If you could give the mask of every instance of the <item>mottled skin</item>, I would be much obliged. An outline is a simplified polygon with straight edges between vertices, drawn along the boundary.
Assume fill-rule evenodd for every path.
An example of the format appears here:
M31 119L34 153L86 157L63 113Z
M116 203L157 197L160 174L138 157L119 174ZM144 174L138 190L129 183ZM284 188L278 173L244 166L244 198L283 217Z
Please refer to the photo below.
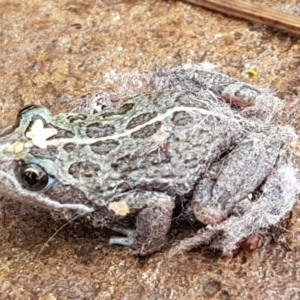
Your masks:
M213 247L220 248L225 252L235 249L240 242L252 233L253 229L245 230L230 243L226 240L231 227L219 227L234 219L239 226L248 228L250 224L239 224L239 221L251 211L264 195L261 185L267 185L278 167L292 169L296 178L294 170L285 154L279 155L285 144L287 134L285 129L267 124L260 120L244 117L238 104L233 108L205 86L198 94L185 91L168 91L142 95L123 102L120 107L94 115L62 114L54 116L44 107L29 107L21 111L15 125L0 132L0 187L6 196L24 202L63 212L67 217L69 212L92 214L95 225L104 225L127 236L111 238L111 242L130 246L139 254L145 255L158 250L164 243L171 224L173 210L175 205L186 206L186 212L194 215L201 223L214 225L219 224L208 235L202 231L192 240L180 246L187 249L200 243L211 243ZM27 189L20 173L24 164L39 165L50 177L46 186L33 191ZM25 136L36 119L42 119L45 128L55 127L59 132L48 140L46 149L41 149ZM291 208L295 200L296 190L289 197L289 207L279 212L275 224ZM26 141L23 151L16 151L14 147L21 141ZM270 221L257 226L256 231L266 228L274 223ZM125 205L125 211L121 212L110 205L119 204ZM212 237L223 232L224 240L220 237L214 242ZM250 201L248 196L255 192L255 197ZM135 226L131 227L131 219L135 219Z

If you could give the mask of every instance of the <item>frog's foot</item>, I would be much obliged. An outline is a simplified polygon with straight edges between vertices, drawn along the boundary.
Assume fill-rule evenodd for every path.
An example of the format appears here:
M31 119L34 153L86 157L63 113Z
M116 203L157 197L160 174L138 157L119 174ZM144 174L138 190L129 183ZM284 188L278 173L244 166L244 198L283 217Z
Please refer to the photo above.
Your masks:
M297 194L299 191L299 181L297 171L291 162L286 157L281 156L273 172L267 177L262 189L262 195L246 209L242 215L236 215L232 216L225 221L215 227L216 230L223 232L223 238L212 243L212 247L220 249L225 253L228 253L233 251L240 246L243 246L243 241L251 241L250 237L252 236L252 247L259 244L259 234L267 231L270 226L278 224L283 217L291 211L297 199Z
M143 200L146 196L148 197L146 207L141 209L136 217L135 229L129 229L117 226L110 226L109 228L124 235L126 237L112 237L110 240L110 244L118 244L131 247L133 249L133 253L139 255L148 255L160 249L164 244L166 240L166 236L170 228L174 204L173 199L169 196L163 194L151 192L144 193L139 193L124 199L127 201L130 207L134 204L129 201L136 201L140 204L142 204Z
M166 235L169 230L171 222L172 213L172 209L165 209L161 207L156 207L154 208L146 208L141 211L137 217L136 222L136 228L135 230L114 226L109 228L126 236L124 237L112 237L110 240L110 244L118 244L131 247L134 251L132 253L140 255L145 255L150 254L160 249L164 244L166 240Z
M112 230L118 232L126 237L111 237L109 241L110 244L115 244L129 247L132 248L131 253L138 255L145 255L150 254L162 247L165 241L165 235L164 235L159 238L152 239L154 238L152 236L151 240L148 240L149 236L144 238L140 236L139 237L136 230L124 228L117 226L113 226L108 228Z
M125 236L126 237L111 237L109 241L110 244L117 244L134 248L135 240L134 236L135 232L135 230L125 228L118 226L108 226L109 229L113 231L117 232Z
M201 244L208 244L211 248L221 250L225 256L229 256L238 248L243 245L243 240L253 238L251 248L256 248L260 242L258 238L259 234L267 231L269 227L278 224L282 218L290 212L296 201L299 190L299 183L297 171L293 165L286 157L281 156L275 168L266 179L262 188L262 192L259 198L255 201L250 203L246 210L237 214L230 216L224 221L214 226L200 231L193 237L182 241L179 245L172 249L172 255L192 248Z

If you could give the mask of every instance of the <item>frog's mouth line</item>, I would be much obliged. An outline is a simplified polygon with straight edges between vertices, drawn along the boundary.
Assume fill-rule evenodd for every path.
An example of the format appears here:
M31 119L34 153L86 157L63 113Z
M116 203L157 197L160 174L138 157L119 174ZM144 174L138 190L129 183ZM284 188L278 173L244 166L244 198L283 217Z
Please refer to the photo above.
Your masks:
M78 211L84 213L90 213L94 211L94 208L87 206L83 204L70 204L66 203L62 204L58 202L51 200L47 197L45 197L42 193L29 191L23 188L19 183L16 178L4 171L0 171L0 178L5 178L7 183L0 182L0 190L4 191L3 193L6 198L12 198L20 202L19 195L22 195L22 199L26 197L26 203L33 203L39 206L53 209L59 211L69 210L73 210Z

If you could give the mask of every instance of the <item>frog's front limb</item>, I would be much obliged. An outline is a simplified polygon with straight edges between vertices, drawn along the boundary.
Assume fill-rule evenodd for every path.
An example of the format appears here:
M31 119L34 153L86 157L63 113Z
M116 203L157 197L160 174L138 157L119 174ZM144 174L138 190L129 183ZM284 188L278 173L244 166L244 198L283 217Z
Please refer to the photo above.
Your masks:
M139 191L141 192L132 192L120 197L121 201L125 201L130 208L139 210L136 217L135 229L130 229L118 226L118 225L109 226L109 228L126 236L124 237L112 237L110 240L110 244L119 244L133 248L135 254L146 255L154 252L160 249L164 244L166 240L166 236L170 228L174 204L173 198L163 193L144 191L146 192Z
M284 216L290 212L297 199L296 197L299 190L299 184L298 173L292 162L284 155L279 158L274 168L267 177L261 189L261 195L255 202L250 201L244 202L245 206L237 213L230 216L224 221L214 226L210 226L201 230L193 237L184 240L172 249L170 253L171 256L180 252L192 249L194 247L201 244L209 244L211 248L220 249L226 255L231 254L240 244L245 239L254 234L259 234L265 232L269 227L278 223Z
M206 225L210 224L213 225L219 223L224 220L231 214L239 214L240 209L248 199L249 195L256 191L273 169L278 159L279 153L283 143L278 136L276 131L272 130L265 130L258 132L253 132L248 136L231 152L213 165L208 172L195 189L190 209L198 220Z

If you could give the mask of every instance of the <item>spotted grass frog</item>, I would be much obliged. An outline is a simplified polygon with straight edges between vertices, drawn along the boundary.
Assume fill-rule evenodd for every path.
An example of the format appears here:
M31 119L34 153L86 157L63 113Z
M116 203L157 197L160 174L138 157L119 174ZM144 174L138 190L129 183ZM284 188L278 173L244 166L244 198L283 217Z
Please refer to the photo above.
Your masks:
M88 214L96 225L105 226L120 234L111 238L109 243L129 246L138 254L145 255L157 251L165 244L175 209L179 209L185 214L191 216L205 226L194 236L183 240L177 247L177 251L191 248L200 244L207 244L226 253L233 251L249 236L265 232L270 226L278 223L293 207L298 191L298 177L288 145L296 136L292 127L275 125L265 116L281 105L281 101L267 92L239 82L224 75L202 71L186 79L197 81L197 89L172 88L166 86L161 90L136 96L122 102L116 107L95 114L63 113L53 116L47 108L33 105L22 108L15 123L0 132L0 187L2 194L8 198L64 213L67 218L74 215Z

